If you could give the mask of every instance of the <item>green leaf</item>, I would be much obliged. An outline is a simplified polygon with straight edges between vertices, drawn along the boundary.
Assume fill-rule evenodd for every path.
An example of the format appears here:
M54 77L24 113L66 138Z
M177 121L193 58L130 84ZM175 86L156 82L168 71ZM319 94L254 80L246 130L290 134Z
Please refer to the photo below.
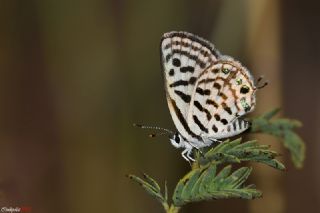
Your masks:
M168 199L168 194L167 181L165 181L165 187L164 198L166 202Z
M156 191L160 192L160 186L159 185L155 180L145 173L143 173L143 175L147 182L154 187L155 190L156 188Z
M184 185L184 186L181 193L181 197L183 197L187 196L191 194L192 196L192 193L191 192L198 179L200 175L200 170L196 169L198 170L192 170L194 171L190 172L190 178L188 178L183 181Z
M159 185L151 178L148 175L144 174L144 178L147 180L144 180L134 175L127 175L130 179L137 183L142 187L144 188L146 192L155 198L160 202L163 204L166 203L166 199L161 194Z
M291 158L294 164L297 168L301 168L303 167L303 163L305 159L305 145L301 138L295 133L290 131L287 131L284 138L284 146L290 150L291 152Z
M263 117L265 119L269 120L273 117L280 112L281 109L280 108L276 108L272 110L261 115L261 117Z
M279 138L283 141L284 145L290 152L292 161L297 168L302 168L305 157L305 145L301 138L293 130L302 126L301 122L291 119L284 119L282 118L272 119L279 111L279 109L275 109L258 117L253 119L251 131L255 133L262 133L269 134L275 136Z
M210 149L206 154L205 152L204 158L200 158L199 163L201 166L211 163L211 164L234 163L239 163L242 161L252 161L262 163L272 167L280 170L284 170L285 166L277 160L275 159L278 155L277 153L269 149L270 147L266 145L260 145L256 140L250 141L244 142L246 143L241 143L241 138L231 141L226 141L221 143L215 147Z
M211 164L211 165L194 169L187 174L178 183L175 189L173 196L173 200L174 206L182 206L188 203L193 202L204 200L217 199L238 198L247 199L251 199L261 197L262 193L254 188L252 185L244 186L244 182L246 181L249 176L251 172L251 168L243 167L231 173L231 166L229 165L223 168L218 174L216 173L217 169L216 165Z

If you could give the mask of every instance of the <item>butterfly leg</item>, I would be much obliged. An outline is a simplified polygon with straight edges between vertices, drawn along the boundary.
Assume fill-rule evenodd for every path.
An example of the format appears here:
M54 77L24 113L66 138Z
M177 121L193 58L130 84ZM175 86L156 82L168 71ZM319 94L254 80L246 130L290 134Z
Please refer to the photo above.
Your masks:
M187 153L187 158L192 161L194 162L196 160L194 158L190 156L192 151L192 148L188 150Z
M212 138L208 139L211 140L213 142L222 143L224 141Z
M189 162L191 161L195 161L190 155L192 151L192 147L186 147L181 154L184 159Z
M189 160L185 155L188 151L188 149L187 149L183 150L183 152L181 154L184 159L189 162Z

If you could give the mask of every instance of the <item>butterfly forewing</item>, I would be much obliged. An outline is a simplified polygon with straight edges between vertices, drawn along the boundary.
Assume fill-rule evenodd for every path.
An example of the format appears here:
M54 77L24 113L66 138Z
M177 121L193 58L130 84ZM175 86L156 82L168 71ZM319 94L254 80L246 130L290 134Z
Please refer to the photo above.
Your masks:
M189 109L196 83L201 73L212 64L218 60L219 52L215 50L213 45L203 39L186 32L171 32L166 34L162 37L161 44L161 58L163 69L168 103L170 112L176 127L182 136L189 140L196 138L199 140L201 137L193 132L188 123L187 120Z

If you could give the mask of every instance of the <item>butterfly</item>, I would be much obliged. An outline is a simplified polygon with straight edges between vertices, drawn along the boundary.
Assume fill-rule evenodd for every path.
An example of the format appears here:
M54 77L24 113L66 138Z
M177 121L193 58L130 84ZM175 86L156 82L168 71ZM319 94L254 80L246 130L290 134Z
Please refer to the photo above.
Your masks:
M255 82L253 77L249 70L238 61L229 56L223 55L208 41L200 37L187 32L181 32L174 31L163 34L160 46L162 68L164 77L167 102L172 119L178 131L170 137L170 141L173 146L177 148L183 148L182 155L184 159L194 161L191 154L193 148L198 149L209 146L220 139L231 137L239 134L250 128L250 122L243 119L243 116L254 110L256 103L256 91L261 88L267 85L267 82L260 86L256 85L261 81L261 77Z
M221 54L210 42L200 37L187 32L181 32L173 31L164 34L161 39L160 48L162 68L167 101L170 113L177 130L175 133L164 128L156 127L139 126L143 128L151 128L161 130L168 134L172 145L177 148L182 148L182 157L188 161L195 161L191 156L193 148L198 149L209 146L215 142L220 142L220 139L231 137L240 134L250 127L251 123L242 117L255 109L256 101L256 91L261 88L267 85L267 81L262 85L258 86L262 78L261 77L255 82L253 77L249 70L238 61L229 56Z

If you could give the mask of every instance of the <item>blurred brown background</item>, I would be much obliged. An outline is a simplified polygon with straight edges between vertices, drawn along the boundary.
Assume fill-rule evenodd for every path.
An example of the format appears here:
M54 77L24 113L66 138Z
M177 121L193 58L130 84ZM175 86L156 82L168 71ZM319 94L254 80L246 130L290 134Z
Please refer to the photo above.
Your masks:
M148 139L147 132L131 127L134 122L174 128L166 103L159 61L159 45L161 34L173 30L186 30L204 37L213 42L220 51L239 59L257 76L264 74L271 84L259 92L256 114L281 106L283 110L283 115L301 120L305 125L299 132L307 144L307 156L304 169L298 171L293 167L288 154L272 137L261 137L261 143L269 143L284 156L280 159L286 163L288 171L284 173L262 166L255 165L251 181L264 191L264 198L252 201L232 200L197 203L183 208L181 212L284 212L289 213L320 212L320 173L318 168L320 161L319 129L320 121L320 53L320 8L317 1L307 0L216 0L196 1L104 0L54 1L32 0L27 1L1 0L0 5L0 207L31 206L33 212L47 213L116 212L162 212L161 206L140 188L125 178L125 174L144 171L163 183L166 179L170 190L189 166L180 156L180 151L174 149L166 138Z

